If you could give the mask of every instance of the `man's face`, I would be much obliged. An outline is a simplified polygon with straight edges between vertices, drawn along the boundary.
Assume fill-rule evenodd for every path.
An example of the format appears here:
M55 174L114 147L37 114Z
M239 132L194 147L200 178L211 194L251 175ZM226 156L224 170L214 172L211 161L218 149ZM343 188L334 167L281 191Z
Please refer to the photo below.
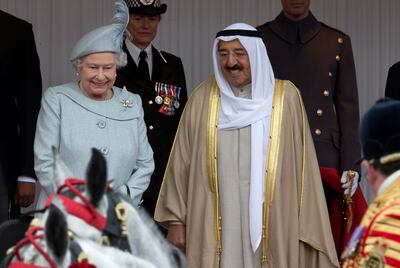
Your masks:
M282 5L285 16L291 20L297 21L303 19L307 16L309 12L310 0L281 0Z
M218 49L219 61L224 78L228 81L230 85L239 88L245 86L251 82L251 74L250 63L249 58L247 52L238 39L230 41L219 41L218 45Z
M361 172L363 176L367 178L367 181L372 191L374 197L376 197L379 189L383 181L380 179L378 175L379 175L378 171L366 160L363 160L361 164Z
M155 15L151 16L149 15L131 14L127 28L132 37L132 41L138 48L143 49L147 47L151 43L155 37L157 33L158 26L160 19L160 15Z

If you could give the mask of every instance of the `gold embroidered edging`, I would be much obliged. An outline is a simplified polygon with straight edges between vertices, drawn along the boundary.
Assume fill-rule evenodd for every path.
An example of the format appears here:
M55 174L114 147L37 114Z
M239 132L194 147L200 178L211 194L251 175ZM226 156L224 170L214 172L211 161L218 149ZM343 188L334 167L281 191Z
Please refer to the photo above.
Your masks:
M212 192L216 193L218 185L217 184L217 128L218 120L219 98L219 90L215 81L214 78L211 82L211 89L209 98L209 102L207 124L207 145L208 150L207 154L208 158L208 174L210 181L210 187Z
M281 131L283 111L283 103L285 92L285 82L282 80L275 80L275 86L273 99L272 106L272 110L270 126L270 132L267 162L266 167L267 167L266 171L265 180L266 184L264 205L263 208L264 218L263 216L262 237L262 263L267 261L269 226L269 208L274 196L274 192L276 180L276 173L278 161L278 157L279 152Z
M211 89L210 93L208 110L207 131L207 145L208 153L207 151L208 167L208 174L210 182L210 188L214 195L215 229L217 244L217 267L221 266L220 265L220 256L222 251L221 232L222 229L221 224L221 220L219 204L219 192L218 188L217 167L217 143L218 117L220 102L219 90L217 85L215 79L212 79L211 84Z
M305 169L306 153L306 130L305 128L307 124L306 123L305 113L305 109L299 90L296 89L296 92L298 96L301 108L302 124L303 145L303 154L301 182L301 191L299 213L299 219L301 215L303 201L304 189L304 179Z
M389 155L388 155L380 158L379 161L382 164L386 164L394 162L400 160L400 153L394 153Z
M380 212L381 211L386 209L386 205L382 207L382 204L389 204L397 202L400 198L400 191L398 190L400 186L400 178L397 179L397 180L384 191L376 197L373 201L369 206L367 211L366 212L363 217L360 225L365 226L369 224L373 216Z

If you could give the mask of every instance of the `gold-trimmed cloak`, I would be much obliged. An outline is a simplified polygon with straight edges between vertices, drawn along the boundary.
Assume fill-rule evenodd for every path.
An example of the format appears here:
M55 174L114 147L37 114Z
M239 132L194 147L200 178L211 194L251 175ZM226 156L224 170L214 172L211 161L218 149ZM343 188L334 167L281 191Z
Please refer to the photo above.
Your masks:
M339 267L332 235L316 156L301 98L297 89L288 81L276 80L271 121L269 150L267 164L264 213L263 247L262 267L290 268ZM219 105L219 92L213 76L197 87L190 97L184 111L170 156L156 208L155 220L165 226L170 222L181 223L186 226L186 250L188 267L218 267L221 248L220 237L222 219L219 212L216 150L217 146L217 128Z

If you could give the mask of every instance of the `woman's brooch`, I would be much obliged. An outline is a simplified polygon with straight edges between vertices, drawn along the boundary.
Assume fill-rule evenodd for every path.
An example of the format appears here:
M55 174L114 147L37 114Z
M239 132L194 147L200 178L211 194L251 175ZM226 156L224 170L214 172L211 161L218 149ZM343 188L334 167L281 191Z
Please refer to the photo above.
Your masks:
M131 108L133 105L133 101L130 99L122 99L121 102L124 108Z
M133 106L133 102L131 98L124 98L126 99L121 99L121 102L124 108L131 108ZM126 90L126 88L124 85L123 89Z

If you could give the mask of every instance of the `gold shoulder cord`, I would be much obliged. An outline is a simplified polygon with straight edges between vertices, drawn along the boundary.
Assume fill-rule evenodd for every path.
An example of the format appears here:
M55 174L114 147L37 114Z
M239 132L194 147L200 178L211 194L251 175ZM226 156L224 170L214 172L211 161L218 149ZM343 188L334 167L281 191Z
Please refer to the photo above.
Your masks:
M280 142L279 138L281 134L281 130L283 111L283 103L285 92L285 85L283 80L275 80L275 87L272 106L272 110L270 126L270 133L268 150L268 154L266 166L267 167L266 171L265 180L266 186L264 199L263 212L262 241L262 249L261 262L264 263L267 261L268 244L269 220L269 208L273 198L275 186L277 165L278 161L277 154L278 156L279 150Z
M214 213L215 231L217 243L217 267L220 267L220 259L222 251L221 232L222 229L221 224L221 220L219 204L219 192L218 188L217 167L217 140L218 120L218 116L220 104L220 100L219 89L214 78L211 83L211 90L209 100L208 112L207 135L207 148L208 174L210 181L210 188L214 195Z

